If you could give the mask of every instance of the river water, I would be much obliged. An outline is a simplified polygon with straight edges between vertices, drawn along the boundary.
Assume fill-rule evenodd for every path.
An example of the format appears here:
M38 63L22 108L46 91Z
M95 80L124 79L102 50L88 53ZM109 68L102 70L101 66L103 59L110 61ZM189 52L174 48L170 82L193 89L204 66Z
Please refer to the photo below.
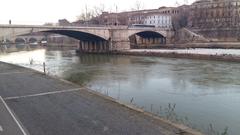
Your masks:
M201 60L180 59L151 57L129 56L103 55L76 55L74 50L62 51L41 49L33 51L25 51L0 55L0 61L3 61L20 65L43 71L42 63L46 62L46 69L48 74L63 78L85 86L101 93L125 102L131 103L146 110L171 120L179 122L200 130L208 134L213 134L222 133L226 130L229 135L240 135L240 63L221 62Z

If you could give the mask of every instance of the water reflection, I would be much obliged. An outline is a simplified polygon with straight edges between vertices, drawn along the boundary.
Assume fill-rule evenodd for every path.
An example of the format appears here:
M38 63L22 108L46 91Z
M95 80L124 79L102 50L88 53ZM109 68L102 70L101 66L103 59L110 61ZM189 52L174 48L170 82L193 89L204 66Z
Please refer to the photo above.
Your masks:
M52 75L56 75L92 89L117 99L132 103L149 111L173 119L173 115L177 121L184 121L194 127L208 132L210 124L214 125L214 130L223 131L228 126L228 132L232 135L238 135L240 119L238 117L240 113L239 105L240 105L240 63L219 62L199 60L174 59L150 57L99 55L83 55L77 56L74 51L61 51L39 50L38 51L22 52L4 55L0 55L1 60L26 66L42 71L41 65L29 65L29 57L35 61L46 62L48 72ZM170 110L174 107L174 111ZM169 108L169 102L171 105ZM171 113L165 113L166 111Z

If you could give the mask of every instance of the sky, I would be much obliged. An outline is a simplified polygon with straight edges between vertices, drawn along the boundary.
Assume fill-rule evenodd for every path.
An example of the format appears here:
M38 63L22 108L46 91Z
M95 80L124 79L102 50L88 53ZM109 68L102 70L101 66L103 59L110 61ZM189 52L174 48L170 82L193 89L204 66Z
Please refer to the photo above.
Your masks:
M76 20L78 15L79 15L85 11L85 7L88 7L88 10L90 10L103 4L106 11L111 11L116 12L116 4L117 6L117 12L130 10L136 6L136 1L140 2L144 9L149 9L158 8L162 6L176 6L176 3L180 4L187 3L191 4L194 0L1 0L0 15L0 24L8 24L9 20L11 20L12 24L17 24L40 25L48 22L55 23L60 19L65 18L71 22Z

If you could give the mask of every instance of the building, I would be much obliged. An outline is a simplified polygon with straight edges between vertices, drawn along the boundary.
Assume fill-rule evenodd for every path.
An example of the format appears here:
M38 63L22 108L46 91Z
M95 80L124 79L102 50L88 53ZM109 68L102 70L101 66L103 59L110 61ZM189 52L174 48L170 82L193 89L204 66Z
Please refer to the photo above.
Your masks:
M154 25L157 27L172 28L172 17L177 15L178 13L179 15L179 9L174 7L161 7L157 9L141 10L116 13L103 12L100 16L99 16L93 19L97 20L98 24L103 25L129 25L127 26L134 24L147 24Z
M72 24L66 19L59 19L58 21L58 25L61 26L67 26Z
M144 20L144 24L147 25L154 25L155 27L166 28L172 28L172 17L170 15L160 14L154 14L150 15L147 15Z
M129 22L128 23L129 25L134 24L139 24L154 25L155 27L168 28L172 28L172 17L173 19L175 15L176 16L180 13L178 8L172 7L161 7L157 9L137 11L135 12L138 12L134 14L134 12L130 14L128 18L129 18Z
M240 0L198 0L192 4L190 8L190 12L188 24L188 27L192 29L196 32L203 35L205 37L218 41L240 41Z
M240 27L240 0L199 0L197 1L191 5L191 14L189 18L189 26L195 28L228 28L226 27L231 28Z

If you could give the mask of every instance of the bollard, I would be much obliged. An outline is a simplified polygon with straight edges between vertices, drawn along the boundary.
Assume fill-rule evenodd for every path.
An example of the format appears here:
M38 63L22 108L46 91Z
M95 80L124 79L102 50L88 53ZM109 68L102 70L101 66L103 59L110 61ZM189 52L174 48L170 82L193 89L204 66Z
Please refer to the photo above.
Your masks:
M132 100L131 98L130 103L133 103L134 98L132 96Z
M46 70L45 65L46 67L45 62L43 62L43 69L45 76L46 74Z
M151 104L151 113L153 113L153 104Z

